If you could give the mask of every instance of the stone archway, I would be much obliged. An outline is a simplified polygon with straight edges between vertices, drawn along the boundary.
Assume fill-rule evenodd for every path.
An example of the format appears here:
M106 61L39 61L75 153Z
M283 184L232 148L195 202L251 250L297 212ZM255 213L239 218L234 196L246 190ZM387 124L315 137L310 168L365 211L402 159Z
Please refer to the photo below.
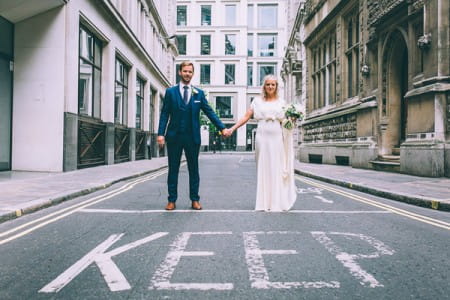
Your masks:
M400 145L406 138L407 110L407 104L405 96L408 89L408 49L403 34L398 30L389 35L384 48L383 63L383 75L382 88L383 98L381 109L381 122L383 125L381 135L381 142L380 155L400 155L399 149Z

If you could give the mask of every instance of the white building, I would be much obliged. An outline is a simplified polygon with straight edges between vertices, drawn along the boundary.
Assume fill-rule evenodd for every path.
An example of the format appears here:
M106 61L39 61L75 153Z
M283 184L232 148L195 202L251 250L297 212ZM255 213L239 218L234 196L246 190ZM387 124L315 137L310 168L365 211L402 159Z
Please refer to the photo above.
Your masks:
M0 170L60 171L145 158L149 156L146 140L155 133L161 97L173 77L173 67L176 50L169 37L173 34L176 15L175 0L48 0L44 1L0 0Z
M268 74L280 74L286 39L286 6L285 1L254 0L211 0L207 1L191 0L177 0L177 26L176 30L178 47L180 54L176 59L176 69L181 61L188 60L194 63L196 75L193 80L193 84L202 88L208 92L209 100L227 126L232 126L238 119L244 115L254 97L261 93L261 79ZM241 127L231 138L221 140L222 150L252 150L256 123L250 122L245 126ZM210 139L210 145L214 138L211 134ZM283 96L283 87L280 92Z

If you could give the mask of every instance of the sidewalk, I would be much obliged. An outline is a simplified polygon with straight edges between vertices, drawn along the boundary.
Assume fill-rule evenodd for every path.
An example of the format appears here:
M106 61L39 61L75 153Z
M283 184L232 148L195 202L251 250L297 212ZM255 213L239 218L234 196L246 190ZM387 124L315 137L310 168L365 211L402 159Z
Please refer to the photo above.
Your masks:
M0 223L10 219L83 195L108 187L117 182L157 171L167 166L167 157L148 159L112 165L91 168L62 173L13 172L0 172ZM332 183L379 196L413 204L437 209L450 211L450 178L433 178L419 177L401 174L351 168L347 166L327 165L303 163L296 161L295 165L296 173L309 177ZM240 154L244 153L223 153L217 155ZM246 151L246 155L252 155Z

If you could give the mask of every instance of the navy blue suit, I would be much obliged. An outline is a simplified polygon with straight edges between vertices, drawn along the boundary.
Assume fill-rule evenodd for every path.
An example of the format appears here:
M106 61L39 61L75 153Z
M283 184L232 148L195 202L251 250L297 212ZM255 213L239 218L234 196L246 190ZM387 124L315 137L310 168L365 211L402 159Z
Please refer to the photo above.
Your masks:
M200 133L200 110L202 110L215 126L222 131L225 127L208 103L206 99L203 91L195 87L192 89L190 101L185 105L181 94L179 84L167 89L165 95L163 106L161 111L158 132L158 136L165 136L168 153L169 172L167 180L168 188L168 202L175 202L177 199L177 192L178 176L182 152L184 150L187 162L189 173L189 188L191 201L199 201L199 180L198 159L201 140Z

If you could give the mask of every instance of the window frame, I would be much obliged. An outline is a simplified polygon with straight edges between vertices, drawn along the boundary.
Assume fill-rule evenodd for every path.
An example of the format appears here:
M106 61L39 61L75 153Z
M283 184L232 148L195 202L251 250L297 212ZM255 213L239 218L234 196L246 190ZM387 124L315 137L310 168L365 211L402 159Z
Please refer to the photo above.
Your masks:
M187 26L188 19L187 18L187 5L177 5L176 16L176 25L182 27ZM182 23L183 20L180 19L180 13L183 13L181 10L183 7L184 9L184 23Z
M212 24L212 5L201 5L200 8L201 12L200 25L203 26L211 26ZM204 9L208 8L209 6L209 21L208 23L207 16L207 14L205 20L204 19Z
M142 78L140 76L136 76L136 104L135 119L135 123L136 129L143 129L143 125L144 123L142 119L143 115L144 106L145 88L146 81Z
M237 35L235 34L225 34L224 54L225 55L236 55L236 45ZM234 48L232 48L226 47L229 45Z
M274 57L277 55L277 51L278 37L277 33L260 33L258 34L257 35L257 56L260 57ZM270 48L264 49L261 46L261 42L260 38L264 38L262 37L273 37L274 46L271 52ZM270 44L269 42L268 47ZM267 55L264 54L267 53Z
M100 119L101 117L101 88L102 66L102 60L103 42L94 34L80 23L79 28L79 56L78 63L79 61L78 72L78 114ZM89 66L91 72L92 82L90 82L89 93L87 102L85 98L86 94L86 88L83 88L83 93L81 86L81 71L82 65ZM82 55L82 46L81 42L82 36L82 32L83 32L92 39L91 49L92 55L92 60ZM88 106L87 111L83 112L85 104ZM98 95L96 92L98 89Z
M200 55L211 55L211 35L209 34L205 35L200 35ZM208 48L206 49L203 48L204 43L206 43L206 41L204 41L204 38L208 38Z
M114 87L115 91L114 96L115 94L114 109L114 123L126 126L128 119L128 92L130 67L123 61L120 57L116 56L115 63L115 83ZM122 99L119 101L121 105L117 105L117 91L119 87L121 90ZM118 72L121 74L118 76L122 78L117 79Z
M187 35L185 34L179 34L181 35L176 35L177 46L179 54L180 55L186 55L187 51ZM181 42L179 41L183 41L184 39L184 44ZM183 48L179 46L182 45L183 45Z
M234 63L232 64L224 64L224 81L225 85L234 85L236 82L236 64ZM231 72L228 77L232 77L232 80L227 79L227 68L231 70L228 71L232 71L232 75Z
M211 84L211 64L200 64L200 84L209 85ZM205 77L204 77L206 73L204 72L207 70L204 70L205 67L209 67L209 69L207 73L207 81Z

